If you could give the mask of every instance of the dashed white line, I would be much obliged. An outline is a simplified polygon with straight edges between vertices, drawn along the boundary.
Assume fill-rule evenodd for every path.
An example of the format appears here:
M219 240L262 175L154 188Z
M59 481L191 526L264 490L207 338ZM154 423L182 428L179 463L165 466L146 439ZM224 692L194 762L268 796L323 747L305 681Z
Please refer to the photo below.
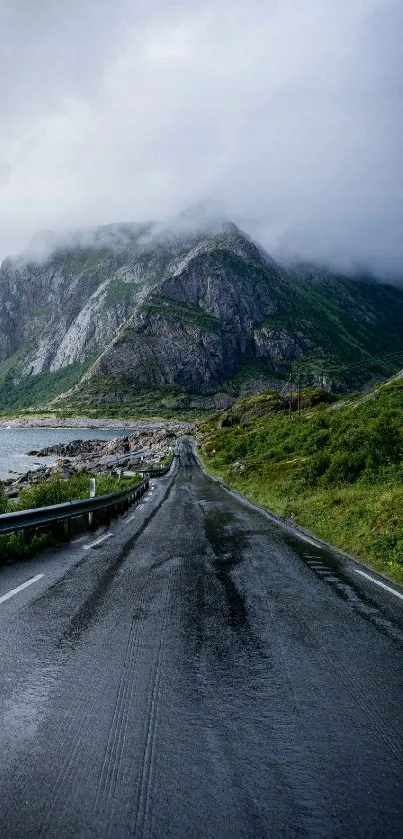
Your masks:
M134 513L133 515L132 515L128 518L125 520L125 524L127 524L133 521L135 518L136 517Z
M354 569L356 573L362 576L390 593L394 595L403 601L403 594L398 592L394 589L390 587L382 582L374 578L370 575L358 569Z
M89 544L83 546L83 550L88 550L92 548L97 546L102 543L107 539L111 537L114 534L108 533Z
M0 604L6 601L44 577L44 573L40 573L19 586L0 597Z

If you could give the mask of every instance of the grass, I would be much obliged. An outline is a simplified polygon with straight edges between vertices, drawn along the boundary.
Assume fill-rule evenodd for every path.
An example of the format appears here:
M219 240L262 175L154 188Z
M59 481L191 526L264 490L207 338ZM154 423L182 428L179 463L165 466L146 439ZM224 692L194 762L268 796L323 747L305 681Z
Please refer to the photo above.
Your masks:
M89 498L89 481L90 475L80 474L66 480L56 473L51 479L41 479L30 487L21 491L18 503L13 503L8 500L3 486L0 481L0 513L13 512L19 510L30 509ZM41 549L58 543L51 533L36 533L31 541L26 540L22 532L19 532L0 536L0 562L10 562L20 559L28 558ZM99 475L96 479L96 495L98 496L114 492L138 482L141 478L120 478L110 475Z
M175 384L152 388L140 387L130 375L124 374L102 374L86 382L85 391L83 395L79 392L73 393L64 399L60 409L63 416L85 416L90 418L111 419L172 419L187 421L194 421L204 414L211 415L212 411L205 411L201 408L195 409L191 407L192 399L195 394L188 393L183 386Z
M0 412L3 413L37 407L44 404L75 385L87 369L90 362L69 365L55 372L48 372L24 378L16 383L11 372L0 378Z
M20 494L20 500L17 506L9 504L9 511L23 509L28 509L88 498L89 494L89 478L94 477L87 474L78 474L68 479L64 479L57 474L49 479L42 479L27 489L23 489ZM96 496L115 492L134 483L136 479L130 478L120 478L112 475L106 474L96 476Z
M237 402L232 409L200 424L202 456L207 468L252 501L307 528L323 539L360 557L376 570L399 583L403 583L403 520L401 516L403 501L403 380L377 387L365 395L337 399L314 389L303 391L303 406L300 418L295 412L289 417L284 400L277 394L269 392Z
M166 298L155 295L147 300L139 310L151 315L161 315L176 322L180 321L200 329L220 333L220 324L217 318L207 313L196 304L186 301L177 301L171 298Z

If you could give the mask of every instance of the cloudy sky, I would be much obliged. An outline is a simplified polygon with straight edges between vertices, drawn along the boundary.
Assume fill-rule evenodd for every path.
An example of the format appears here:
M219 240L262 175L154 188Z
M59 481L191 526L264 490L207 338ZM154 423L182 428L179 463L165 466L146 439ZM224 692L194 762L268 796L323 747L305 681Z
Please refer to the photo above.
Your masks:
M273 252L287 252L343 264L366 265L377 271L403 276L403 77L401 55L403 28L403 0L192 0L34 0L0 0L1 53L0 58L0 257L24 248L36 232L127 220L162 219L206 198L220 201L234 218Z

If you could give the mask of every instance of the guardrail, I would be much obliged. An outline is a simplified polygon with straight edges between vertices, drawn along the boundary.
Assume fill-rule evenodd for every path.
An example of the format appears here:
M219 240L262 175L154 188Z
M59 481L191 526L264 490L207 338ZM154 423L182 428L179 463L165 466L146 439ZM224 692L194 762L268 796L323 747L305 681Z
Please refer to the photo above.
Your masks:
M149 477L130 487L114 493L45 507L19 511L0 515L0 534L8 534L19 531L33 530L47 526L51 529L59 529L61 525L63 534L67 539L69 533L69 523L70 519L86 516L88 517L88 526L93 526L96 514L104 511L121 512L147 491L149 484Z
M136 467L136 472L140 474L145 474L151 477L161 477L167 474L171 468L172 462L166 467L144 469Z

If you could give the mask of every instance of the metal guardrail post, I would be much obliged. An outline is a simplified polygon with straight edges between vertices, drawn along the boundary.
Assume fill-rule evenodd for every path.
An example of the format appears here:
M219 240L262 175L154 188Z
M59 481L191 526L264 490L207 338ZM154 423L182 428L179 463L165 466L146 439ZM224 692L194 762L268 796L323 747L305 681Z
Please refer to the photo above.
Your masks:
M8 534L21 531L23 539L29 542L37 529L45 529L52 530L58 538L65 540L69 538L71 529L70 524L72 519L82 517L85 521L88 527L95 527L99 521L100 512L109 523L111 515L117 516L143 495L149 488L150 479L148 475L137 484L118 492L41 508L34 508L0 515L0 534ZM169 466L161 470L154 470L155 476L168 474Z
M148 479L143 479L140 483L119 492L42 508L36 508L8 513L0 515L0 534L6 534L21 531L26 534L29 539L28 532L40 528L49 527L49 529L62 530L62 536L68 539L69 529L69 521L73 518L84 516L88 524L91 515L96 522L96 514L103 511L108 515L115 512L117 516L118 510L122 510L139 497L148 487Z

